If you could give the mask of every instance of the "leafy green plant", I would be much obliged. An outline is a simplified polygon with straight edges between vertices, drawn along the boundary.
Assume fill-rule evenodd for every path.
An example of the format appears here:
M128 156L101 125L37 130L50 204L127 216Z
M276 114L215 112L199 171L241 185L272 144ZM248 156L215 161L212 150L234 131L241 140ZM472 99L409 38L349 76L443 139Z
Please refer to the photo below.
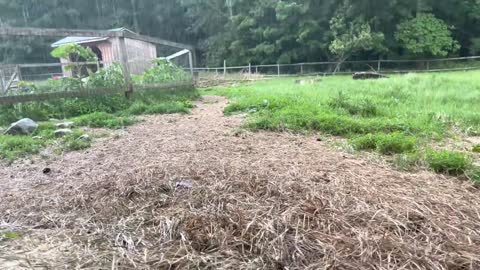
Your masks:
M90 48L81 46L81 45L74 43L62 45L54 49L51 53L52 56L59 59L68 59L73 64L66 65L64 68L67 70L71 70L74 77L81 78L82 76L82 69L86 69L89 75L93 73L90 69L87 64L78 65L73 63L82 62L94 62L98 61L97 57L93 51Z
M87 86L92 88L97 87L117 87L121 86L125 84L122 68L119 63L115 63L110 66L90 75L87 82Z
M472 163L470 158L463 153L445 150L440 151L432 150L432 149L427 151L426 156L426 161L429 167L436 172L451 175L462 175L470 168Z
M141 78L136 80L146 85L151 84L155 84L174 81L179 81L186 80L190 79L190 75L175 65L165 60L154 60L154 66L150 69L145 72Z

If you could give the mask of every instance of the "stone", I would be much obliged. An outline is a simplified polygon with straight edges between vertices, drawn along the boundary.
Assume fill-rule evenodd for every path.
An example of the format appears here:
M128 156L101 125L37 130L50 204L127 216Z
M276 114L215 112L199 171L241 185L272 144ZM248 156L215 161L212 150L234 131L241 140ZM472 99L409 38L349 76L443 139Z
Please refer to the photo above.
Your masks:
M62 123L57 123L55 126L60 129L72 128L74 126L74 122L60 122Z
M13 135L28 135L32 133L38 128L38 124L34 121L28 118L24 118L10 125L10 126L4 133L4 134Z
M87 134L85 134L81 136L80 135L79 139L84 140L89 140L90 138L91 137Z
M44 138L41 136L33 136L32 139L37 140L41 140Z
M375 79L388 78L388 76L375 72L358 72L354 74L353 77L354 80L360 80Z
M193 187L193 183L190 181L178 181L177 183L176 181L175 187L177 190L180 189L187 189L187 190L192 188Z
M63 137L67 135L72 133L73 131L70 129L57 129L59 130L55 130L54 133L55 137Z

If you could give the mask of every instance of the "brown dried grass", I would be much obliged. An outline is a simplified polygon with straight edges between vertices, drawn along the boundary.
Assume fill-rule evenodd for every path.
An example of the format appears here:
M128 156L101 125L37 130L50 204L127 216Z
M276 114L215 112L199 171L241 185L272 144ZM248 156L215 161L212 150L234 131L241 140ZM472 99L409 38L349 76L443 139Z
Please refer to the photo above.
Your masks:
M242 117L223 117L221 112L226 100L209 98L189 116L151 116L119 138L97 142L93 149L83 153L71 153L58 159L35 160L34 164L18 163L0 168L0 228L18 230L23 238L0 243L0 262L5 268L94 269L408 269L480 269L480 212L479 191L468 183L428 173L407 174L365 162L353 156L334 151L312 137L289 134L237 132ZM52 167L52 175L41 175L41 169L46 166ZM175 186L180 181L192 183L192 189Z

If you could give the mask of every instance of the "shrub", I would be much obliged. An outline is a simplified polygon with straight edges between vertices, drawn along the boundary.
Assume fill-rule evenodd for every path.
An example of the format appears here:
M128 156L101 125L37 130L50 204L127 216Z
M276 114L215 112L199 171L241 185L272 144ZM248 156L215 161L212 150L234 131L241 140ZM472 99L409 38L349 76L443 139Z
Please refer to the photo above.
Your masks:
M436 172L451 175L461 175L465 173L471 166L471 162L470 158L463 153L445 150L440 151L430 150L426 154L426 161L429 167Z
M94 128L100 128L104 127L109 128L119 128L133 124L135 120L129 117L120 117L110 114L102 112L90 113L92 114L83 115L73 119L74 123L79 126L86 126Z
M10 161L14 160L21 157L24 157L30 154L34 154L38 153L43 146L44 146L45 142L44 140L37 140L27 136L20 136L2 135L0 138L0 156Z
M180 81L190 79L189 74L184 71L180 68L173 64L165 60L154 60L154 66L150 69L145 72L141 78L137 78L134 80L138 83L139 82L142 84L155 84L173 81Z
M351 141L352 146L357 150L375 150L382 154L388 155L397 154L408 152L415 150L416 143L416 139L410 136L406 136L400 133L396 133L388 134L378 133L380 134L370 134L356 138Z

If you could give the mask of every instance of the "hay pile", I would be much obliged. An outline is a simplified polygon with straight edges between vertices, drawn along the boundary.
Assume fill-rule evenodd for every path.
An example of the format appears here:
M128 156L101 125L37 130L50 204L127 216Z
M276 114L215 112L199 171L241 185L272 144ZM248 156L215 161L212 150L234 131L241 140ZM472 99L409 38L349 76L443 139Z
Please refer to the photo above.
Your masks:
M146 123L132 127L128 134L118 139L101 142L87 153L73 153L63 159L46 161L53 171L49 177L36 172L46 165L42 161L0 168L0 176L7 181L0 185L0 228L16 230L23 235L20 239L0 242L0 264L9 265L12 269L36 267L98 269L402 269L480 269L480 212L479 191L469 184L427 173L405 174L334 151L310 137L288 134L238 132L235 128L242 121L241 117L223 118L221 111L226 101L215 103L201 104L192 116L157 116L148 118ZM157 133L144 132L146 127L153 127Z

